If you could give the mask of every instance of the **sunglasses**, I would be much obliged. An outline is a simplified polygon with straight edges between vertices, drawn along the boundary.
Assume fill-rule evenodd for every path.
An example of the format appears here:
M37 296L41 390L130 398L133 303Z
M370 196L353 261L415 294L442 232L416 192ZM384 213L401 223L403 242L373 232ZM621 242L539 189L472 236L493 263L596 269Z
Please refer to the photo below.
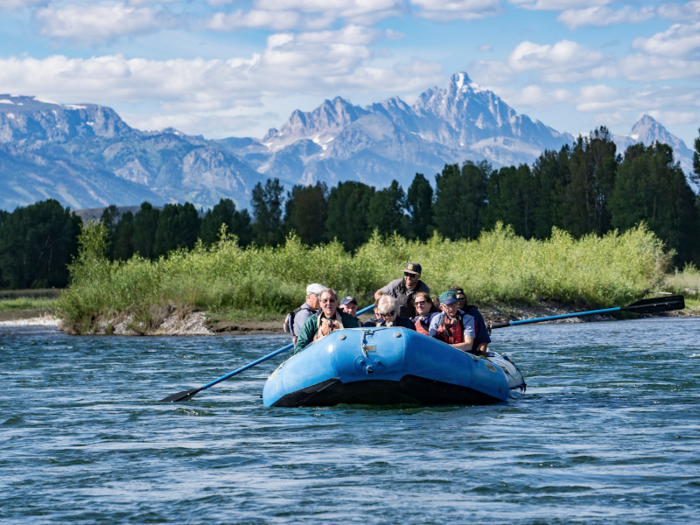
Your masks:
M383 317L391 317L395 315L395 311L392 311L388 313L381 313L379 314Z
M416 278L419 277L415 274L407 272L404 272L404 277Z
M414 302L414 305L417 306L425 304L427 304L427 301L417 301L419 302Z

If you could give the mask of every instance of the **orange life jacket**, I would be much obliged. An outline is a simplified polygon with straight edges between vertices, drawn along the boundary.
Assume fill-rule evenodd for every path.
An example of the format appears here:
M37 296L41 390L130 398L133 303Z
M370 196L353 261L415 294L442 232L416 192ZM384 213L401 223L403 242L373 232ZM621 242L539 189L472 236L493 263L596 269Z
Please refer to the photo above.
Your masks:
M462 316L458 313L456 317L451 322L447 321L447 314L443 313L441 322L437 330L436 338L437 338L448 344L458 344L464 342L464 329L462 323Z

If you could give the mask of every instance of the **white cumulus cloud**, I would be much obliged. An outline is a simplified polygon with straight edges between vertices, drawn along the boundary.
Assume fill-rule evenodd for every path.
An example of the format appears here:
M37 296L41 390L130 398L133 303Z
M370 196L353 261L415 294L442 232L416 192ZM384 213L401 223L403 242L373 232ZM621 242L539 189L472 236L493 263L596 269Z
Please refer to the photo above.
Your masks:
M638 38L633 41L632 46L653 55L676 57L684 56L696 50L700 49L700 22L691 25L687 24L674 24L667 31L656 34L649 38Z
M610 63L610 58L599 51L592 50L573 41L563 40L552 45L548 44L540 45L527 41L523 42L517 46L509 56L507 60L508 65L515 71L519 72L530 71L539 73L544 81L557 83L568 82L580 82L587 79L614 76L614 68Z
M506 12L501 5L500 0L411 0L411 4L420 8L418 15L426 19L443 22L459 19L464 20L474 20L483 18L489 16L498 16Z
M119 36L126 35L141 34L159 30L165 27L171 27L177 23L175 17L164 12L146 7L137 7L129 6L123 3L119 3L112 5L83 5L71 4L56 8L52 6L39 9L34 15L41 26L40 33L45 36L89 43L98 43L111 40Z
M570 29L574 30L584 26L589 26L606 27L613 24L628 23L636 23L645 21L654 18L655 14L653 7L646 6L636 10L628 6L615 11L605 6L595 6L582 9L572 9L563 11L556 19Z
M524 9L535 10L560 11L574 9L581 9L593 6L600 6L609 4L613 0L509 0L511 4Z
M36 94L60 100L104 103L111 100L132 103L150 103L168 111L213 111L239 105L257 105L264 96L285 96L303 93L310 95L334 96L340 93L411 92L443 81L443 71L440 64L416 60L387 67L377 67L372 64L373 54L367 46L373 30L351 26L340 31L296 34L283 33L271 35L264 50L247 57L232 58L228 60L180 59L164 60L128 59L118 54L87 58L73 58L57 55L41 59L16 57L0 59L0 84L9 92Z
M673 20L674 21L688 23L696 21L700 21L700 0L695 0L685 3L679 3L663 4L659 6L658 13L661 18Z
M204 28L216 31L235 31L243 29L268 29L277 31L284 30L310 30L326 28L334 23L334 18L327 16L305 16L301 13L294 11L268 11L255 9L246 12L241 10L230 13L219 12L214 14L203 24Z
M666 125L670 125L689 124L695 122L696 118L696 114L693 112L688 112L662 111L652 110L647 112L651 116L657 121L662 122Z

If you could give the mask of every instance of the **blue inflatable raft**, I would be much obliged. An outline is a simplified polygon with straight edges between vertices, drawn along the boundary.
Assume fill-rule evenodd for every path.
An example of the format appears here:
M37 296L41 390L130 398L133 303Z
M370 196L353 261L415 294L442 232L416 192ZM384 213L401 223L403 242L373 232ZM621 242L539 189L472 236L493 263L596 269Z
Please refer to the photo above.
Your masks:
M347 329L335 332L309 346L283 363L267 380L263 392L264 405L270 407L329 406L341 403L358 404L482 405L507 401L511 389L526 389L522 374L508 358L492 353L485 356L477 356L460 351L435 339L405 328L388 327Z

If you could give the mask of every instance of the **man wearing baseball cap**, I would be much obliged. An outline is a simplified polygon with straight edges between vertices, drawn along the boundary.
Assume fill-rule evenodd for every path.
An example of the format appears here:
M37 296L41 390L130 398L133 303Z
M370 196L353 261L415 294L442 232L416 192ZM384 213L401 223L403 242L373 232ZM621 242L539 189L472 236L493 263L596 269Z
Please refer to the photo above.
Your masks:
M462 351L467 352L471 351L474 341L475 332L474 318L467 314L463 314L458 308L458 300L454 291L445 291L440 296L440 307L442 312L432 318L429 329L429 335L438 339Z
M357 301L354 297L350 296L345 296L341 301L339 305L338 309L352 316L352 317L356 317L358 306Z
M306 302L292 312L290 312L285 320L284 327L284 332L292 334L293 343L295 344L302 327L308 318L315 314L320 309L320 303L319 301L321 293L328 289L324 286L318 283L314 283L307 286L306 293Z
M405 265L404 272L404 277L392 281L375 293L375 300L377 300L383 295L388 295L397 299L399 303L399 315L403 317L413 318L416 314L413 304L414 295L420 292L424 292L430 295L430 289L424 282L420 280L422 269L420 264L415 262L410 262Z
M491 341L487 326L482 315L475 306L466 304L466 296L462 288L457 286L453 286L448 290L455 292L456 297L458 300L458 307L461 312L471 315L474 319L475 325L475 341L473 347L476 350L480 353L485 354L488 350L488 345Z

